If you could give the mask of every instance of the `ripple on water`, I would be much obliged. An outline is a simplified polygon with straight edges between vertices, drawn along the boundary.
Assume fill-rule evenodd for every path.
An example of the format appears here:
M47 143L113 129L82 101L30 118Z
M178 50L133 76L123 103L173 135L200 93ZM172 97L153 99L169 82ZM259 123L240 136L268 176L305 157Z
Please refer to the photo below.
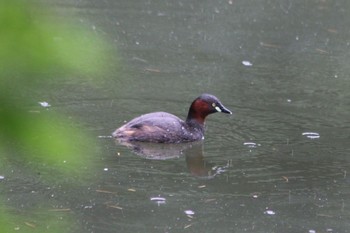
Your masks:
M153 202L154 202L159 205L164 204L166 204L166 198L162 197L152 197L149 199Z

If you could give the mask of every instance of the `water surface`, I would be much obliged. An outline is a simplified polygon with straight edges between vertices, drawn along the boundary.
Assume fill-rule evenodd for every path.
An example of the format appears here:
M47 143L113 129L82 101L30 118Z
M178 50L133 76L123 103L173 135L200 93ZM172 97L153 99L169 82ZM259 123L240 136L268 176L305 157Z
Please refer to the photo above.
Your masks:
M73 17L74 21L106 38L114 49L106 52L120 57L120 64L109 64L108 76L97 80L94 86L82 79L71 79L71 74L50 81L32 94L40 101L44 99L52 105L49 111L64 112L68 118L76 119L74 126L96 137L96 152L94 157L88 157L95 165L93 169L81 168L84 178L79 185L72 185L72 177L59 177L56 183L47 186L40 183L40 177L25 169L25 165L18 161L4 173L7 182L1 182L3 193L9 198L8 205L25 215L30 215L30 207L45 199L49 207L43 207L44 211L54 208L68 209L62 216L70 215L76 222L71 232L348 232L350 228L349 157L350 67L348 63L350 54L349 7L348 1L257 1L129 1L51 1L45 4L61 17ZM207 120L206 138L203 143L176 148L161 148L163 155L173 155L166 159L150 159L108 138L104 138L125 121L144 113L155 111L167 111L184 118L193 99L205 92L215 94L234 113L232 117L222 114L210 115ZM311 138L309 132L320 137ZM32 220L41 222L39 217Z

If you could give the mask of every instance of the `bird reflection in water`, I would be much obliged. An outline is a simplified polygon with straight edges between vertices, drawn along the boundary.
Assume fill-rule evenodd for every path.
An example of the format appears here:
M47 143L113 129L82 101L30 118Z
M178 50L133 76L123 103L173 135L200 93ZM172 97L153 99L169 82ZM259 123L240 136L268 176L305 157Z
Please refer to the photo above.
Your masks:
M203 178L212 178L219 174L225 172L228 165L222 166L216 166L212 164L205 161L203 154L203 141L175 144L152 143L144 142L130 142L118 141L118 143L127 147L131 149L133 153L134 153L146 159L155 160L165 160L174 159L182 157L185 157L186 163L190 173L195 176Z

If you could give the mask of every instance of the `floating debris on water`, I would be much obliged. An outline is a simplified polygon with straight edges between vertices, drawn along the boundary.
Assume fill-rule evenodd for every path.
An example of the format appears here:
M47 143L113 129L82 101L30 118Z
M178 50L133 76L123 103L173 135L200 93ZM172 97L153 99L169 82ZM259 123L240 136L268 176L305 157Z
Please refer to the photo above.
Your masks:
M303 132L302 135L310 139L316 139L320 138L320 134L316 132Z
M282 176L282 178L286 181L284 182L289 182L289 178L285 176Z
M245 60L241 62L243 63L242 64L245 66L253 66L253 64L249 61Z
M184 212L188 215L193 215L196 213L194 211L190 210L185 210Z
M108 205L108 207L116 209L123 210L123 209L124 208L117 205Z
M260 42L260 45L264 47L271 48L281 48L281 46L277 44L266 43L264 42Z
M192 210L185 210L184 212L187 216L187 217L192 219L194 216L195 212Z
M271 210L267 210L263 213L269 215L275 215L276 214L275 211Z
M50 209L47 211L58 212L67 212L72 210L69 208L61 208L63 209L57 208L59 209Z
M110 170L107 168L102 169L105 171L106 171Z
M44 102L38 102L42 107L47 108L51 107L51 106L48 102L42 101Z
M0 175L0 180L4 180L6 178L4 176Z
M32 223L28 222L24 222L24 224L32 228L36 228L36 225Z
M106 190L97 189L96 191L95 189L96 192L101 193L111 194L115 194L117 193L112 191Z

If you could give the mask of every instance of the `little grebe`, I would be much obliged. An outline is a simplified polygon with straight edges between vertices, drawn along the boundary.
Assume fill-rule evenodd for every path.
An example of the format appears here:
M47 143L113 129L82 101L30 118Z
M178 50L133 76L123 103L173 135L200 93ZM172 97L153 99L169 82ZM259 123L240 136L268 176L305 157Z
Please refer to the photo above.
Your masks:
M159 112L149 113L133 119L113 132L112 136L122 141L137 141L144 142L167 143L177 143L204 140L204 122L207 115L217 112L232 114L232 112L222 105L222 104L218 98L209 94L203 94L195 99L190 106L186 122L176 116L165 112Z

